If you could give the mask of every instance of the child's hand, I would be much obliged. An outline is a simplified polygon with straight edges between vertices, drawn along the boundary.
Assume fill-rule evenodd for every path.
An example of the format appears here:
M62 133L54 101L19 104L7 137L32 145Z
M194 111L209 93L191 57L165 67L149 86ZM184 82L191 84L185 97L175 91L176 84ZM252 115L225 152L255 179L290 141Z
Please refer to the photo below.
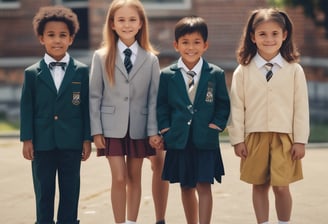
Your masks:
M155 135L154 136L150 136L149 139L149 143L151 146L152 147L156 149L157 150L162 150L164 149L163 138L161 136Z
M244 142L234 145L234 148L235 154L243 159L245 159L247 157L248 153L247 148Z
M291 150L292 160L298 160L302 159L305 155L305 144L298 143L294 143L292 146Z
M103 135L100 134L98 135L93 136L94 142L95 145L97 149L104 149L105 147L105 139Z
M216 125L212 123L211 123L207 126L210 128L220 131L222 131L222 129Z
M91 152L91 142L89 141L84 141L83 146L82 157L82 161L86 161L90 156Z
M24 152L22 152L25 159L29 160L33 160L34 158L34 152L32 140L27 140L29 141L24 141L23 144L23 149L22 151Z

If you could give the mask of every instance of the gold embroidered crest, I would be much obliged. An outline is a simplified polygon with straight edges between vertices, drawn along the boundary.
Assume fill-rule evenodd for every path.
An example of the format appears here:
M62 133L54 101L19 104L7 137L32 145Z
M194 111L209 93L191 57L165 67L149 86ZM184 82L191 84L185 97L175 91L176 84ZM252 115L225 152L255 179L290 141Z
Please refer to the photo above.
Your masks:
M80 103L80 92L73 92L72 99L72 104L75 105L79 105Z

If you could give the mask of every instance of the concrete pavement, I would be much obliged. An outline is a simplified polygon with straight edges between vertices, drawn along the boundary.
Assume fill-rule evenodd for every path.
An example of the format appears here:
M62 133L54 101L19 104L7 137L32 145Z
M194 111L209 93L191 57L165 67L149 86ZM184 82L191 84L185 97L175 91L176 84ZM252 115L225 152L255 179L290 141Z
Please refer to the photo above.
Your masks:
M21 152L21 144L16 137L0 138L0 224L33 224L35 215L35 207L30 162L23 158ZM328 146L316 145L308 145L306 156L303 161L304 179L291 185L294 203L293 207L292 224L324 224L328 223L328 177L327 173L328 167ZM239 180L239 159L235 156L231 147L228 143L221 143L222 153L226 174L222 184L214 183L213 188L213 208L212 223L233 224L256 224L251 201L251 186ZM89 160L82 164L82 174L79 216L82 224L103 224L114 223L109 195L110 195L110 171L106 158L97 158L94 151ZM151 175L150 162L145 159L143 169L143 191L138 221L139 224L154 224L154 211L151 193ZM186 224L180 198L179 184L170 185L170 190L167 211L167 224ZM273 196L271 191L270 198L270 223L276 223L276 219Z

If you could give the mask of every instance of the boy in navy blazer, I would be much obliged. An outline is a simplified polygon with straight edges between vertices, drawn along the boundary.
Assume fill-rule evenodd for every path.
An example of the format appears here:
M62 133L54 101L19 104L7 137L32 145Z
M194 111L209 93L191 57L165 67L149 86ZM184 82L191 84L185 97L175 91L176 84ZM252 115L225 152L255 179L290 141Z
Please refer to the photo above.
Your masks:
M185 17L178 22L175 27L175 36L174 47L180 54L179 61L161 71L157 102L157 114L158 128L164 139L165 147L167 149L162 178L173 183L180 183L183 204L187 223L210 223L212 208L212 201L211 186L214 182L214 177L219 183L224 172L219 145L219 133L225 129L230 111L230 103L226 86L224 71L217 66L206 62L202 57L208 46L207 38L208 34L206 22L201 17ZM198 200L195 194L197 190Z
M67 49L73 42L74 37L79 28L77 16L70 9L58 6L41 7L33 20L34 31L40 42L45 48L45 55L40 61L32 65L25 70L21 101L21 132L20 139L23 143L23 157L32 161L32 168L33 180L36 202L36 224L49 224L54 223L54 205L56 181L56 174L58 174L59 195L59 201L57 217L57 224L75 224L80 223L77 219L80 184L80 172L81 160L87 160L91 153L89 107L89 80L88 76L89 70L87 66L69 56Z

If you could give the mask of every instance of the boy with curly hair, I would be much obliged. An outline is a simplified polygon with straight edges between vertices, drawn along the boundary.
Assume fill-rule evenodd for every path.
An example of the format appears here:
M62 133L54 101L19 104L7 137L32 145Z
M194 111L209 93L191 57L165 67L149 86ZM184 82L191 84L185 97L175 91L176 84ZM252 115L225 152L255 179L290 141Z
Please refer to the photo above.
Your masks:
M25 159L32 161L32 169L34 189L36 201L36 224L54 224L54 205L56 182L56 177L58 173L59 201L57 217L57 224L78 224L77 216L80 187L80 171L81 161L87 160L91 152L91 143L89 113L89 85L88 66L72 58L67 52L68 47L72 44L79 27L78 17L70 9L59 6L41 7L33 19L34 31L40 42L45 48L45 55L41 60L25 69L21 100L21 130L20 139L23 143L23 155Z

